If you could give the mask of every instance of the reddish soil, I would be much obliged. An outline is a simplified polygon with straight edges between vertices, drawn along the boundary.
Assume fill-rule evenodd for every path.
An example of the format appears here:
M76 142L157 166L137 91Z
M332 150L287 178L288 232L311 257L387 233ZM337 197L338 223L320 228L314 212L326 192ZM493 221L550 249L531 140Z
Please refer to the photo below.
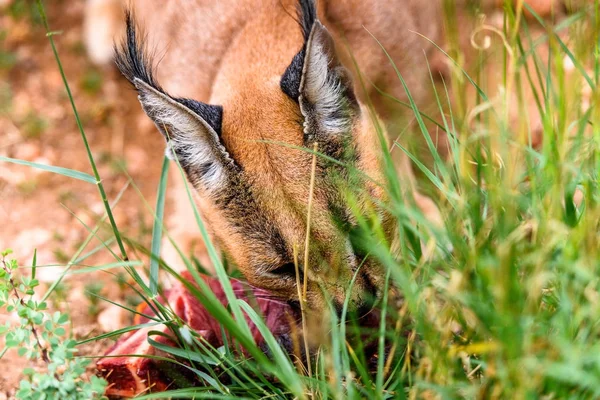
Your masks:
M87 60L82 41L82 17L84 1L53 1L46 5L51 30L60 32L54 39L108 197L112 201L126 188L114 211L118 226L127 236L149 247L152 227L152 216L131 183L128 187L128 173L149 205L154 208L156 186L164 147L163 141L142 113L134 93L113 67L96 68ZM15 158L92 173L81 136L78 130L60 74L48 40L38 18L33 1L0 1L0 156ZM51 173L0 161L0 249L12 248L21 265L30 265L35 248L39 267L38 276L43 283L39 293L56 279L89 233L84 223L93 229L104 210L96 185ZM49 307L59 309L71 314L75 338L93 336L129 323L130 316L102 301L92 301L86 291L96 292L118 302L133 303L137 300L121 290L115 276L120 270L114 270L68 276ZM0 361L0 399L10 397L18 383L24 363L9 352ZM86 265L97 265L116 261L105 248L82 262ZM108 341L84 350L91 355L99 354L112 343ZM90 251L101 244L99 239L93 239L84 252ZM112 236L104 227L98 235L106 240ZM0 324L15 316L0 315Z

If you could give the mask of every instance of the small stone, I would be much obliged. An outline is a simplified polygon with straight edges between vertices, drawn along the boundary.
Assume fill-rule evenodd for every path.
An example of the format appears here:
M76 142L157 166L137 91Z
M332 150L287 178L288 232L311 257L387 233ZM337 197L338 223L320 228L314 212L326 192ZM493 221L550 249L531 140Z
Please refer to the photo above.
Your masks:
M126 325L126 310L122 308L111 304L99 314L97 319L100 327L104 332L109 332L114 331L121 328Z
M14 253L23 256L33 253L33 249L42 247L52 240L52 234L50 230L39 228L32 228L34 229L24 230L14 238L12 246ZM37 260L40 260L39 256Z
M90 211L95 214L98 215L103 215L105 211L105 207L103 203L99 202L97 202L90 206Z
M10 185L15 187L28 179L24 171L26 167L16 168L12 165L4 164L0 164L0 181L5 181Z
M15 158L24 160L28 160L30 161L37 158L41 156L41 151L39 143L25 142L15 146Z
M55 282L60 278L64 271L63 267L49 266L50 267L38 268L36 275L37 279L41 282L51 284Z

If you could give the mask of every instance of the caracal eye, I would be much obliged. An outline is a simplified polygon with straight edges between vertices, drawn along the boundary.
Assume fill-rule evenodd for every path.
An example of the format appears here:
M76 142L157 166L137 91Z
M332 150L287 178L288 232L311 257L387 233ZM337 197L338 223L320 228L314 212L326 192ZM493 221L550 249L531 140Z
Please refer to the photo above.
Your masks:
M270 273L278 276L290 278L296 278L296 268L295 264L290 262L291 263L286 263L270 271ZM298 275L301 279L303 276L303 274L301 269L299 266L298 271Z

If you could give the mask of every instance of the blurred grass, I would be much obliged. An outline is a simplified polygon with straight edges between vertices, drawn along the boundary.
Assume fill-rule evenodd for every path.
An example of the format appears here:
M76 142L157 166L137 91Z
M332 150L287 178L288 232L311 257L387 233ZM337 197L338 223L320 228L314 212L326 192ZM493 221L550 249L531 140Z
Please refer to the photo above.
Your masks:
M356 215L367 252L383 264L390 285L400 288L405 301L399 305L383 302L383 312L388 315L374 331L356 334L362 328L331 313L328 340L315 352L310 376L285 352L248 304L234 298L225 268L214 248L209 245L211 259L228 294L230 310L218 301L199 277L194 263L180 252L184 264L195 277L198 287L184 280L158 257L162 227L162 201L157 202L152 249L136 248L151 259L148 283L131 267L137 293L157 312L156 320L168 325L181 348L170 348L148 338L156 346L178 358L204 386L170 392L174 398L371 398L590 399L600 397L600 195L598 176L600 172L600 6L597 2L571 16L561 28L568 32L569 41L556 34L557 28L548 25L542 38L533 40L521 10L506 9L503 30L492 34L504 42L500 56L505 68L500 84L507 90L487 94L491 84L479 70L471 76L456 58L449 86L470 88L477 95L474 104L465 98L467 90L437 91L436 101L441 113L436 123L449 134L450 153L446 160L437 154L423 122L428 119L409 96L409 102L428 148L430 163L422 163L420 155L409 154L435 191L445 222L443 230L431 226L401 190L388 153L385 166L389 208L398 222L399 257L383 238L375 215ZM158 269L184 283L231 334L230 349L242 344L250 356L235 355L227 348L215 349L189 330L168 309L156 301ZM539 148L532 147L532 131L527 108L532 101L541 115L543 143ZM242 315L248 315L261 331L270 350L268 354L254 344ZM133 245L110 220L121 254L115 256L117 263L127 259L123 243ZM544 59L528 49L547 44L550 51ZM517 123L510 119L509 106L521 109ZM377 343L376 355L366 348L370 341L365 335ZM166 187L162 179L157 198L164 198ZM195 214L204 238L208 237L201 219ZM95 177L85 176L86 180L101 185L94 168ZM164 392L140 398L166 398ZM126 330L120 330L100 337L118 336ZM103 194L109 218L111 207Z

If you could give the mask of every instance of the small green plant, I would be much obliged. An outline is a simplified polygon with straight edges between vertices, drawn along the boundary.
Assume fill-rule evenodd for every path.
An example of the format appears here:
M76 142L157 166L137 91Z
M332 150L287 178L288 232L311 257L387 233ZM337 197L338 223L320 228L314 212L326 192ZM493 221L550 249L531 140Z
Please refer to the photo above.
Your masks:
M90 68L85 73L81 80L80 85L83 90L87 93L91 95L96 95L101 89L103 84L103 80L102 76L96 69Z
M16 56L14 52L0 48L0 70L10 70L16 63ZM0 29L0 43L4 48L4 43L7 33L6 31Z
M17 188L21 194L26 196L32 194L38 187L38 183L36 179L30 179L18 183Z
M7 7L7 14L15 20L20 20L26 18L28 18L31 23L35 25L40 25L42 21L39 14L36 9L35 4L32 0L15 0Z
M121 293L125 292L127 288L127 276L124 272L120 271L114 275L114 278L118 286Z
M48 120L38 115L34 111L30 111L27 115L22 122L22 131L25 137L29 139L38 139L47 129L49 124Z
M65 252L64 250L58 247L53 250L53 253L58 262L65 264L69 261L69 257Z
M46 302L34 300L35 288L40 284L35 277L35 260L31 276L15 276L19 267L16 260L8 257L12 250L6 250L0 253L1 260L0 275L0 312L10 314L15 313L19 319L15 322L10 321L0 327L0 335L5 337L5 347L0 353L0 359L10 349L16 349L19 356L34 362L41 360L46 366L41 370L28 368L23 371L24 377L16 394L17 399L79 399L83 400L103 398L106 382L102 379L92 375L88 380L82 378L88 363L85 359L76 357L76 341L68 337L64 326L69 323L68 315L59 312L49 313Z
M54 288L52 292L53 300L54 300L54 304L64 304L67 302L69 290L70 290L70 286L64 282L59 282Z
M13 96L11 88L9 84L5 82L0 82L0 114L8 114L11 110L12 106L12 102Z
M85 295L89 302L88 309L88 313L92 316L97 316L100 311L99 305L100 301L100 294L103 288L103 283L101 282L93 281L85 285Z

